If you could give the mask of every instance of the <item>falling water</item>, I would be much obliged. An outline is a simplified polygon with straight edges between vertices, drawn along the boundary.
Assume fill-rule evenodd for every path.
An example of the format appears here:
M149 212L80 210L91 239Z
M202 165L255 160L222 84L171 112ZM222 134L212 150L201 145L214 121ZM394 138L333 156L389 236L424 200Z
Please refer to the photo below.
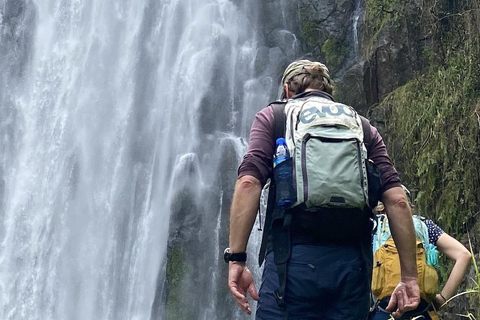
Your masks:
M224 226L237 166L245 147L245 139L254 113L269 101L275 84L272 71L279 62L272 58L262 75L254 70L260 46L256 13L259 5L257 1L198 0L0 0L0 219L0 319L28 320L67 319L164 319L168 313L167 302L172 292L166 289L167 245L192 233L202 237L201 266L208 274L201 288L192 286L188 289L210 303L196 306L198 319L219 319L218 282L224 287L225 266L218 263L219 249L226 245ZM230 299L231 307L222 312L238 315ZM188 199L193 205L179 209ZM178 220L182 229L174 229Z
M352 28L353 38L354 54L356 58L357 59L358 59L359 53L359 38L358 36L359 32L358 28L359 24L359 20L363 12L364 7L363 0L355 0L355 6L353 14L353 19Z

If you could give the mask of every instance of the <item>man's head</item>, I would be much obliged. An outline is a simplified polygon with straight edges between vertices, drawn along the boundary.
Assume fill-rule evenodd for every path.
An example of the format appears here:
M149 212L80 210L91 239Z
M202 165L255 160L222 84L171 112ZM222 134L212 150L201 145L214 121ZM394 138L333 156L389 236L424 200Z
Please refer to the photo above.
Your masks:
M328 69L324 64L307 60L299 60L291 63L286 69L282 78L283 91L284 97L290 98L287 96L301 93L309 89L321 90L329 94L333 94L333 88L334 84L329 75Z

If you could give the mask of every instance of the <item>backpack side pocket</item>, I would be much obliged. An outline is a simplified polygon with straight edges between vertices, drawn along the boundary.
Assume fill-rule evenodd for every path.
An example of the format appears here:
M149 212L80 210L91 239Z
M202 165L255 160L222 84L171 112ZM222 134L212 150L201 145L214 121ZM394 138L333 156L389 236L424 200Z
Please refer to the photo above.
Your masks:
M293 160L291 157L278 164L273 170L276 187L276 199L277 205L281 208L288 208L292 206L296 201L296 190L293 179Z

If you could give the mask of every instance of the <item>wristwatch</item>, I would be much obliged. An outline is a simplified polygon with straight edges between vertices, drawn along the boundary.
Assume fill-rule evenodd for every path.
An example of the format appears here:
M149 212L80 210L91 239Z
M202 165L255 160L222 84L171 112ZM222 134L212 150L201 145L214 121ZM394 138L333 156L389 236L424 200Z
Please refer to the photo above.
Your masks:
M231 262L229 261L242 262L246 262L247 257L247 253L246 252L236 253L232 253L230 252L230 248L226 248L224 252L224 261L227 263Z

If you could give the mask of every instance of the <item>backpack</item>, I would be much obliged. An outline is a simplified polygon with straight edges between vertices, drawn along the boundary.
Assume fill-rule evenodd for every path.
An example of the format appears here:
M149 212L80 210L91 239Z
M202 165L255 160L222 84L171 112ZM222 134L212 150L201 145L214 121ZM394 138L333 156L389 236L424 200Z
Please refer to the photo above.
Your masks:
M378 216L378 224L373 239L374 264L373 268L372 287L372 294L379 300L391 295L401 278L400 263L398 252L390 232L387 217L383 214ZM428 229L422 217L413 214L413 219L416 236L416 257L418 273L418 282L420 290L420 297L430 303L433 299L438 291L438 275L435 267L438 262L438 252L435 246L429 242Z
M297 196L297 200L292 207L303 205L307 208L346 209L359 209L363 211L369 207L369 190L367 168L367 151L364 141L364 133L362 119L352 107L317 96L312 96L307 98L293 99L289 100L284 109L286 120L285 138L293 160L293 174Z

